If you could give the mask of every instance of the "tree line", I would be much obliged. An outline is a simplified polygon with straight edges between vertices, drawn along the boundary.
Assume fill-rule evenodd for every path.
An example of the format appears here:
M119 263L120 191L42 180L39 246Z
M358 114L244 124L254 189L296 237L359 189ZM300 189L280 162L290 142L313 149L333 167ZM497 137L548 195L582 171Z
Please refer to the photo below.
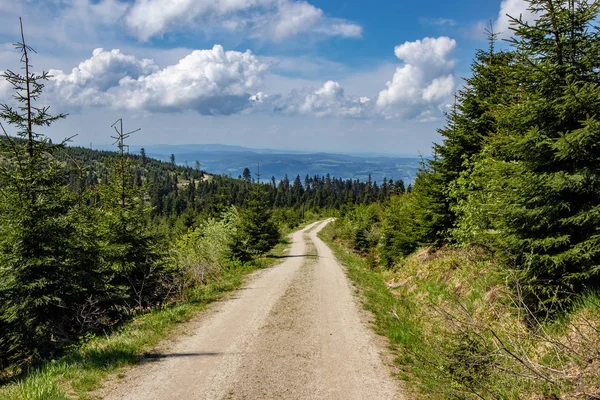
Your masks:
M251 169L245 168L243 174L236 178L226 175L214 175L200 169L177 165L174 160L168 163L146 157L143 147L140 154L129 154L132 161L133 177L136 186L148 185L148 195L154 216L177 217L189 213L211 216L221 212L231 205L243 207L253 184L259 183L252 177ZM367 204L388 200L392 194L401 194L412 189L411 185L406 186L402 180L383 179L381 183L368 179L365 183L358 180L336 178L327 174L323 176L306 176L302 178L298 175L291 181L286 174L279 182L273 177L267 181L260 180L264 184L269 205L274 208L332 209L336 209L349 204ZM57 157L64 161L74 161L84 168L71 176L71 186L77 189L81 185L89 189L108 181L110 171L109 165L119 155L112 151L100 151L77 147L67 146Z

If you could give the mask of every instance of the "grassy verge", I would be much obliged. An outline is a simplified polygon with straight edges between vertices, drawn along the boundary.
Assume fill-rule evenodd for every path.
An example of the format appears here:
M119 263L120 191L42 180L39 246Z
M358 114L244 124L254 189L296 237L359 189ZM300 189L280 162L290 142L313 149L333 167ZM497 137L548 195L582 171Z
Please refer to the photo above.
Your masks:
M490 256L478 249L444 249L434 252L423 249L390 270L371 268L373 264L349 251L336 238L336 228L333 223L319 234L330 245L337 257L347 268L348 276L362 292L365 305L374 315L376 331L389 338L402 378L411 392L407 397L434 399L522 399L548 400L600 398L600 302L596 294L583 297L578 308L569 312L561 321L535 321L509 287L510 279Z
M50 361L31 371L27 375L0 388L0 399L22 400L57 400L77 398L82 399L90 398L92 391L100 387L103 380L110 374L119 373L124 367L138 363L143 355L148 352L172 332L177 325L187 321L206 308L208 304L221 298L229 292L241 286L246 276L257 269L268 267L278 262L288 249L289 240L284 237L280 242L267 256L257 259L251 263L225 271L220 280L200 288L192 295L193 301L168 307L137 316L113 332L104 336L92 336L83 340L81 344L70 349L61 358Z

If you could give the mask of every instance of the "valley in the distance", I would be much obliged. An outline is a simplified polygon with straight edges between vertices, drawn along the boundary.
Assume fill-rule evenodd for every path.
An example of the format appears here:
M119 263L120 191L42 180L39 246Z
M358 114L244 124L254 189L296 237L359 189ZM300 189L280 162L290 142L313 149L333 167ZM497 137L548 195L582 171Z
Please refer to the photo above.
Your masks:
M235 178L243 173L244 168L249 167L255 177L260 162L260 168L261 180L269 180L273 177L279 182L286 174L291 181L297 174L302 178L307 175L312 176L324 176L328 174L333 177L345 179L358 179L362 181L367 181L370 174L373 181L382 182L384 178L396 180L402 179L406 183L414 182L421 160L418 156L401 156L370 154L338 154L285 151L265 149L254 149L237 146L193 144L195 145L166 145L130 146L130 152L138 154L143 146L147 156L169 162L172 153L175 157L175 162L180 165L187 165L194 167L195 161L199 161L201 169L213 174L223 174L230 175ZM113 150L107 146L101 149Z

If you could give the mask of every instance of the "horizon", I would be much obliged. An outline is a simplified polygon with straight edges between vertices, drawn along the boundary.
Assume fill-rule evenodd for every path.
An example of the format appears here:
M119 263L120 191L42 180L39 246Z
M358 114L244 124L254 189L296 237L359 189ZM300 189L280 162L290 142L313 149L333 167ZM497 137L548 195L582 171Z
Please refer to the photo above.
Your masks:
M369 157L396 158L429 158L432 154L391 153L366 151L364 152L354 152L311 150L299 150L288 148L275 148L253 147L215 143L191 143L175 144L157 143L141 145L136 143L128 144L129 148L133 148L136 155L138 154L141 148L147 149L150 148L162 147L167 148L172 147L195 146L218 146L226 149L220 150L202 150L200 151L221 152L227 152L226 148L235 148L242 149L259 154L263 153L268 154L295 155L303 155L326 154L335 155L354 156L362 158ZM97 144L89 143L93 146L86 146L82 144L72 144L68 143L67 146L76 147L88 148L92 150L100 150L111 151L112 148L117 146L109 143L101 144Z

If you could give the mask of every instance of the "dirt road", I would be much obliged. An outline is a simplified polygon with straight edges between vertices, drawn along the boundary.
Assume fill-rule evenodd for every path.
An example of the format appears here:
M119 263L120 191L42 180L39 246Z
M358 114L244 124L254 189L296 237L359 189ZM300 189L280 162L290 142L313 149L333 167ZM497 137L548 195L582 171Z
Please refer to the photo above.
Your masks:
M380 399L402 399L401 392L388 367L383 363L375 336L365 324L364 316L343 271L334 258L332 252L315 234L329 222L325 221L310 225L293 235L291 250L285 261L277 266L257 273L234 297L215 306L205 315L190 323L187 335L181 337L147 362L131 370L107 392L106 399Z

